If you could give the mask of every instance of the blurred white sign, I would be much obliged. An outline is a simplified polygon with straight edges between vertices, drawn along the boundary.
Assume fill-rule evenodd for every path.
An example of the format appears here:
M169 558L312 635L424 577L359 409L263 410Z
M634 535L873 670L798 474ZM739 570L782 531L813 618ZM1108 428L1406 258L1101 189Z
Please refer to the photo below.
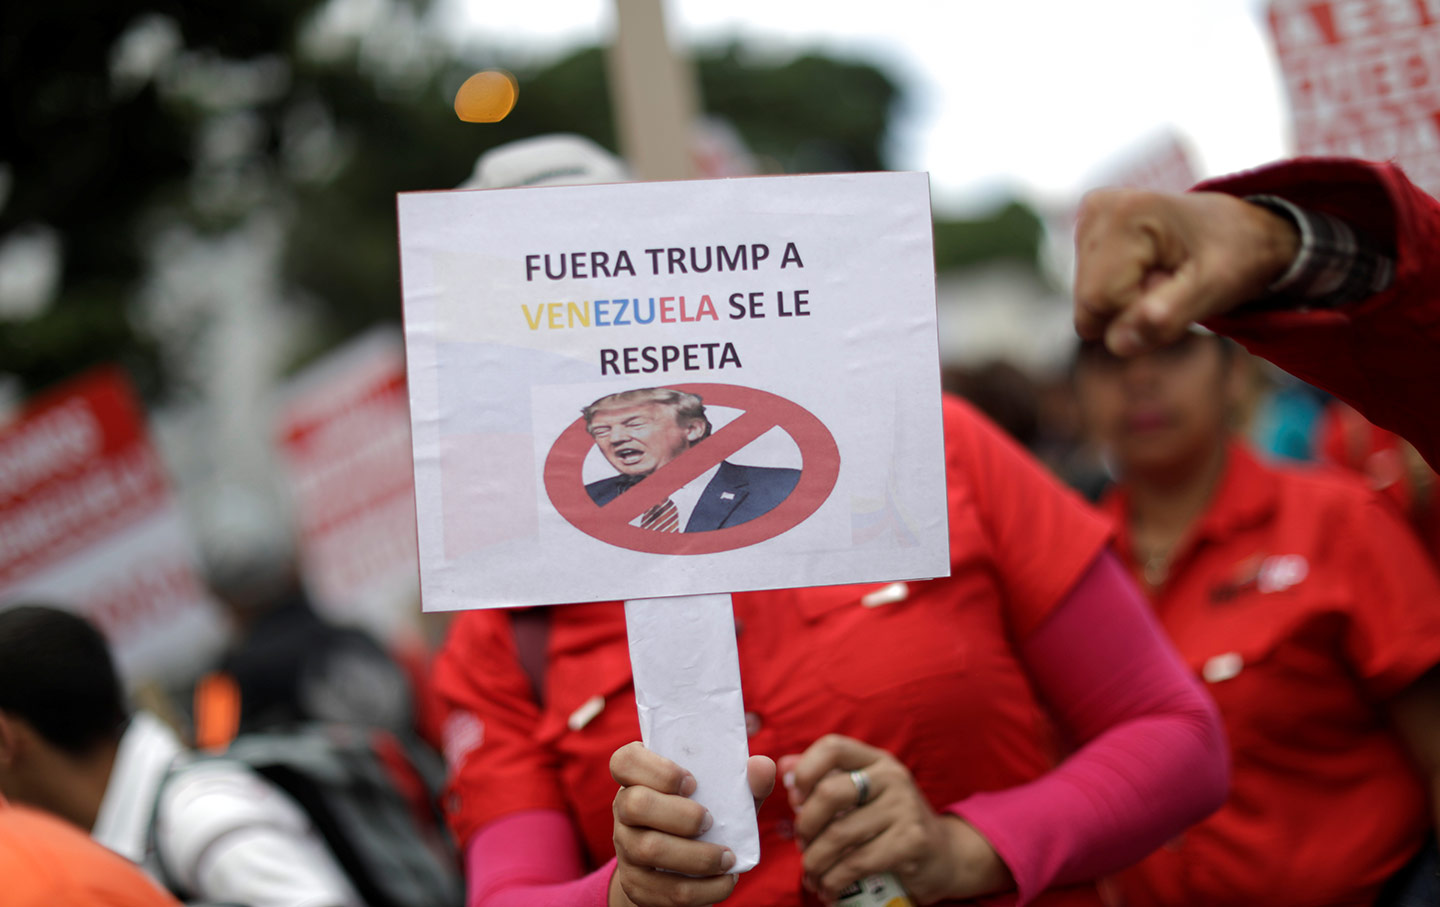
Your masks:
M381 329L365 335L309 367L286 386L278 421L279 447L291 487L300 529L300 554L306 585L319 608L336 620L361 625L387 639L412 625L419 601L413 479L402 338L397 330Z

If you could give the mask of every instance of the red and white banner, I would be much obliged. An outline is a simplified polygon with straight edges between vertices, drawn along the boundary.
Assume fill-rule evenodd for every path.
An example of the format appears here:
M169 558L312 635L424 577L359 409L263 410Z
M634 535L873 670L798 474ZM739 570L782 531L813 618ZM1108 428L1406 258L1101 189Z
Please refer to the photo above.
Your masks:
M1397 161L1417 184L1433 194L1440 194L1440 0L1274 0L1267 14L1292 109L1297 152L1309 155L1335 155Z
M197 573L192 539L176 505L159 458L147 437L142 410L121 371L103 368L54 389L29 404L17 420L0 429L0 607L24 602L71 607L96 622L111 640L122 673L129 679L179 677L201 665L222 639L222 622Z
M296 376L286 390L278 425L279 445L294 498L300 529L301 558L307 587L322 610L338 620L360 624L386 638L414 622L419 606L413 475L403 342L398 333L383 329L364 336Z

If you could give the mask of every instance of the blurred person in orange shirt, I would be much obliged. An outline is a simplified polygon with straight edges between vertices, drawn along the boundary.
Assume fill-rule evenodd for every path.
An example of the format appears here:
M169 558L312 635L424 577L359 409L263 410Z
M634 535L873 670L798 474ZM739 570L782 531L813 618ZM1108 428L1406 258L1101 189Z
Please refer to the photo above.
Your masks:
M69 823L40 811L11 805L0 795L0 879L4 879L6 904L15 907L177 907L180 903L149 880L139 868L96 843Z
M189 897L259 907L360 907L361 901L324 839L301 808L275 785L241 765L218 762L197 765L185 772L186 753L175 733L150 712L128 713L107 643L97 629L82 618L58 608L24 605L0 610L0 795L60 817L90 834L93 839Z

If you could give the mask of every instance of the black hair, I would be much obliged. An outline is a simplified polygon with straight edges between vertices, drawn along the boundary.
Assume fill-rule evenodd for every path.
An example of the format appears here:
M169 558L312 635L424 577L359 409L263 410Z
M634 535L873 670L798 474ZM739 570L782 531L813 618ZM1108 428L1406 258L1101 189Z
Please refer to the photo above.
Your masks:
M0 610L0 710L24 719L48 742L71 755L86 756L101 744L118 739L127 719L122 690L107 642L98 630L82 617L56 607L23 605Z

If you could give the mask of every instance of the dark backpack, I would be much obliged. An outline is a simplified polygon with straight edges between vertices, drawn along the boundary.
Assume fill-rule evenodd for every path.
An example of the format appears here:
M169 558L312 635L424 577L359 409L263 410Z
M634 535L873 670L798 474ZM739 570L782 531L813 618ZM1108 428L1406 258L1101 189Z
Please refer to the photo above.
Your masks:
M370 907L464 907L464 889L458 854L437 810L436 795L444 781L444 768L439 756L419 741L407 741L387 731L350 725L308 724L286 729L241 734L220 755L196 754L172 766L165 783L191 766L220 761L242 765L284 790L307 814L362 900ZM160 859L160 871L166 886L183 899L187 895ZM153 815L149 830L151 851L156 853L156 823Z

